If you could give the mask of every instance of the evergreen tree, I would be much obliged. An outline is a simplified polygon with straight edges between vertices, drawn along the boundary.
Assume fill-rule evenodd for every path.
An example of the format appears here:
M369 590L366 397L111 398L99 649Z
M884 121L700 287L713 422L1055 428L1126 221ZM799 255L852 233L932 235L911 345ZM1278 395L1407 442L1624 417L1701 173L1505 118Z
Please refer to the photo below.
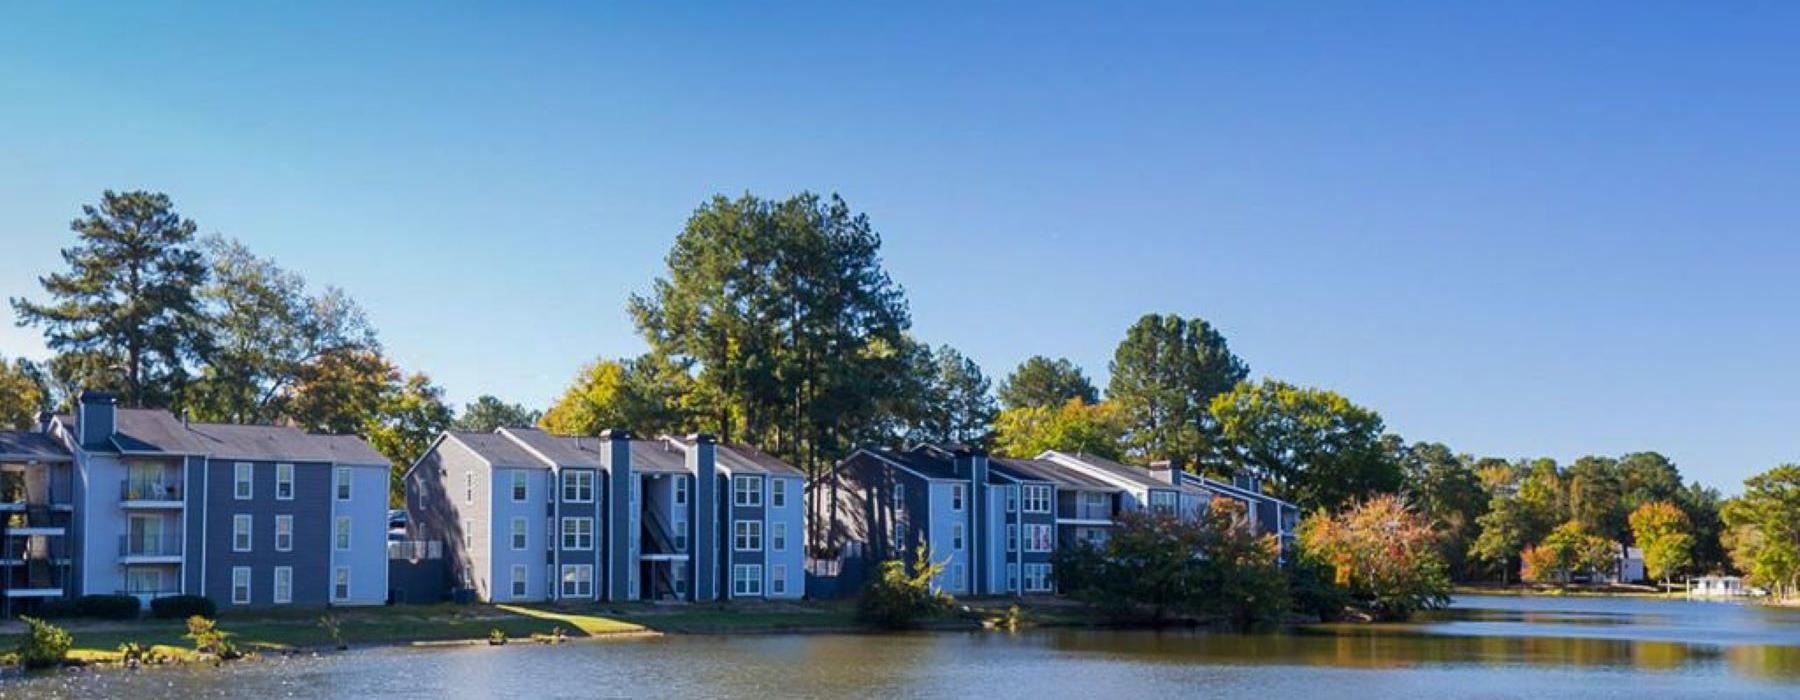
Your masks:
M1128 445L1135 457L1145 460L1169 459L1195 465L1211 465L1217 463L1216 426L1210 411L1211 402L1248 377L1248 365L1231 353L1223 336L1204 320L1150 314L1138 319L1115 350L1107 393L1108 400L1117 403L1126 423Z
M541 417L541 413L518 404L509 404L491 395L484 395L467 405L454 422L455 429L464 431L481 432L490 432L503 427L529 427L535 425Z
M990 440L997 408L990 392L991 385L976 363L948 345L941 345L929 357L930 367L920 369L931 377L923 419L916 424L909 437L912 441L945 444L964 444L986 446Z
M1050 359L1043 356L1034 356L1027 359L998 386L997 394L1002 406L1007 409L1044 407L1057 408L1072 399L1078 399L1085 404L1098 403L1098 391L1079 368L1065 358Z

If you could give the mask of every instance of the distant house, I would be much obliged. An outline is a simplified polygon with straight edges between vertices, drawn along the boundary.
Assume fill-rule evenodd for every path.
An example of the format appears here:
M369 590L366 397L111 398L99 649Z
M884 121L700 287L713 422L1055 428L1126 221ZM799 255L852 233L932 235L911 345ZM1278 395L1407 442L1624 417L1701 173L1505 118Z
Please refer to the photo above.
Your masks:
M389 462L356 436L311 435L290 427L192 423L161 410L118 408L112 395L90 391L80 394L73 415L47 416L36 433L0 433L0 511L13 513L0 526L0 583L7 612L24 611L44 599L93 594L130 594L145 604L157 597L182 594L207 596L224 608L302 605L375 605L387 600L385 533Z
M1744 585L1742 577L1732 576L1709 575L1693 579L1689 595L1697 597L1737 597L1751 595L1752 591Z

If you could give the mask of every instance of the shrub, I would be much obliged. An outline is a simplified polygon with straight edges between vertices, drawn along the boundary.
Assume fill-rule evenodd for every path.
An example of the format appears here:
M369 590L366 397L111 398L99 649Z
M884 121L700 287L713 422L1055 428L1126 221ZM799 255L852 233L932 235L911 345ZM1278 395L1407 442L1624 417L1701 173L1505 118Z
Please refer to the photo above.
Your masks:
M75 614L81 617L114 620L129 620L137 618L141 610L141 602L133 595L85 595L75 599Z
M28 632L21 640L18 650L19 661L24 667L33 669L53 666L61 664L73 643L72 636L62 629L36 618L21 616L20 620L28 626Z
M1349 592L1333 582L1333 572L1327 567L1314 562L1301 560L1291 562L1287 568L1288 584L1291 596L1291 610L1302 615L1315 616L1322 620L1331 620L1340 616L1351 603Z
M931 581L944 570L944 564L931 562L927 550L921 547L911 573L903 562L893 558L882 563L878 575L866 585L858 601L857 616L864 622L889 629L904 629L916 626L921 619L947 610L953 601L949 596L933 588Z
M215 621L195 614L187 619L188 633L185 637L194 641L196 651L203 654L210 654L222 659L233 659L242 656L236 646L229 638L231 634L219 629Z
M151 616L160 619L183 619L194 616L213 618L217 616L217 605L211 598L195 595L179 595L152 599L151 604Z
M1244 629L1277 621L1289 605L1287 583L1278 564L1279 544L1273 537L1254 533L1240 510L1219 501L1197 522L1159 513L1125 512L1102 548L1076 546L1057 553L1055 563L1057 581L1067 595L1095 606L1116 619L1164 622L1171 613L1212 617Z

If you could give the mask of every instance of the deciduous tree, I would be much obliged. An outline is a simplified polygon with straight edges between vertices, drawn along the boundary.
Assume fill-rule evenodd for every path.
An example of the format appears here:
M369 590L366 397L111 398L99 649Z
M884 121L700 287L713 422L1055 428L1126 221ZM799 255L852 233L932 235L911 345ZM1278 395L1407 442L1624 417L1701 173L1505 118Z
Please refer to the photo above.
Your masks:
M1302 523L1299 540L1303 557L1331 567L1335 572L1336 582L1349 590L1353 599L1364 605L1375 618L1389 620L1405 619L1420 609L1438 608L1448 604L1451 584L1433 524L1396 495L1379 495L1356 503L1334 516L1321 508Z
M1031 406L1007 409L1001 412L995 422L997 452L1001 454L1022 457L1032 457L1047 450L1085 453L1116 460L1122 456L1122 421L1117 414L1116 406L1110 403L1088 404L1076 397L1058 406Z
M1273 483L1279 493L1304 509L1324 508L1333 511L1355 500L1398 490L1403 483L1400 469L1384 438L1381 416L1331 391L1298 387L1268 378L1256 383L1245 383L1213 400L1211 412L1217 418L1222 442L1233 466L1250 469L1262 478Z
M1647 574L1650 578L1667 582L1672 575L1687 568L1692 563L1692 543L1691 524L1685 512L1672 501L1651 501L1638 506L1629 516L1629 524L1636 544L1642 550Z

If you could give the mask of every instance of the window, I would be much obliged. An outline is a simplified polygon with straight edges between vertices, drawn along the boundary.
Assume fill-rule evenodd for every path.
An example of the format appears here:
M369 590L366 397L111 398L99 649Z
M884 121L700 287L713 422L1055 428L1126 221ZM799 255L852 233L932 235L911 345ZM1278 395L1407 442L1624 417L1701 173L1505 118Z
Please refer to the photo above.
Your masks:
M253 497L253 486L252 481L254 464L246 462L236 462L234 466L234 498L238 500L247 500Z
M733 479L734 489L734 505L744 507L757 507L762 505L762 492L760 478L752 476L740 476Z
M274 567L273 584L273 602L277 604L286 604L292 602L292 567L284 566Z
M590 471L564 471L562 475L563 502L582 503L592 502L594 497L594 473Z
M772 507L779 508L784 508L786 503L786 488L787 480L779 479L772 479L770 482L770 503Z
M516 517L511 520L511 548L516 551L524 551L527 547L527 523L526 518L520 517Z
M965 485L961 484L953 484L951 487L951 510L960 512L964 509L965 493Z
M465 471L465 504L473 504L475 501L475 487L476 477L473 471Z
M1026 552L1049 552L1052 548L1051 526L1046 524L1026 524Z
M777 522L770 525L770 533L771 547L773 551L786 551L787 536L786 523Z
M252 552L252 538L253 520L251 515L245 514L235 514L233 518L233 532L232 547L234 552Z
M347 600L350 596L350 569L347 567L337 567L334 572L333 583L332 600L339 601Z
M593 548L593 519L586 517L569 517L563 519L562 528L562 549L567 550L588 550Z
M1150 495L1150 507L1153 512L1162 515L1174 515L1177 510L1177 493L1170 491L1152 491Z
M1017 524L1008 524L1006 538L1006 550L1008 553L1017 551L1018 536L1019 530Z
M686 477L678 478L674 481L673 490L674 505L679 506L684 506L688 504L688 482Z
M463 545L465 550L473 548L475 528L474 521L466 519L462 522Z
M1045 485L1024 485L1024 510L1028 513L1047 513L1051 511L1052 493L1052 487Z
M347 516L340 516L335 519L334 528L334 548L338 551L349 551L351 547L351 518Z
M688 551L688 534L686 530L685 524L679 524L674 537L674 543L675 551L679 553L684 553Z
M275 515L274 526L274 547L277 552L292 552L293 520L293 515Z
M524 598L527 594L527 567L524 565L513 565L511 568L511 579L510 590L512 598Z
M951 566L951 590L961 592L965 587L965 570L964 565L960 563L956 563Z
M954 523L951 528L952 546L952 550L956 551L960 551L964 549L965 541L965 529L963 523Z
M280 500L292 500L294 496L294 464L277 463L276 468L275 499Z
M554 551L556 542L553 536L556 530L554 517L546 517L546 524L544 541L546 545L546 551ZM553 580L555 577L554 569L547 571L546 580Z
M1006 512L1011 513L1016 512L1018 507L1018 498L1017 487L1009 487L1006 491Z
M734 548L738 551L760 551L762 547L762 522L753 520L739 520L734 523Z
M126 569L126 593L162 593L162 573L160 569L149 568L131 567Z
M338 467L334 473L334 489L336 501L350 501L352 496L352 470L347 467Z
M511 497L513 502L525 502L528 497L528 475L524 470L511 470Z
M733 594L740 596L751 596L762 595L762 567L758 565L733 565Z
M892 499L893 509L904 509L905 493L905 485L902 483L896 483L893 488Z
M688 591L687 582L687 570L685 566L678 565L671 568L671 578L672 586L677 597L682 597L686 596Z
M592 597L593 565L563 565L560 588L562 597Z
M1024 588L1025 592L1047 592L1051 590L1050 581L1050 574L1051 566L1047 564L1028 564L1024 566L1025 576L1025 583Z
M787 570L785 565L774 565L771 570L771 577L770 584L772 593L777 595L786 594L786 588Z
M896 522L894 525L894 534L895 548L903 550L909 546L907 524L902 522Z
M251 569L247 567L232 567L232 579L231 600L233 604L241 605L251 603Z
M1019 592L1019 564L1010 562L1007 566L1007 578L1006 591Z

